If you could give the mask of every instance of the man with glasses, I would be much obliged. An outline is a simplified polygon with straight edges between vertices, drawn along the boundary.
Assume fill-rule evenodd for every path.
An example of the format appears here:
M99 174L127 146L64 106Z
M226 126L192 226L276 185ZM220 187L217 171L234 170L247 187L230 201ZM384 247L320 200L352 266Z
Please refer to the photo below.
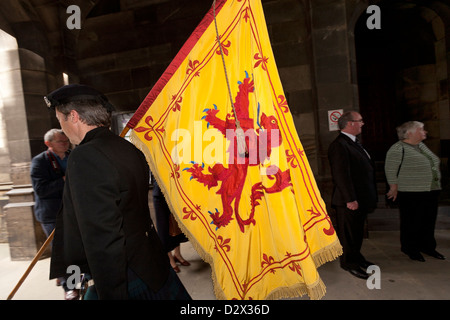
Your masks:
M340 258L340 266L357 278L367 279L369 275L364 269L373 264L367 261L361 253L365 222L368 213L375 209L377 202L377 195L375 177L375 165L368 152L362 147L358 137L361 133L364 123L361 115L354 111L344 112L338 121L340 132L338 136L331 144L328 151L328 155L334 186L331 205L336 210L336 230L343 249L343 254Z

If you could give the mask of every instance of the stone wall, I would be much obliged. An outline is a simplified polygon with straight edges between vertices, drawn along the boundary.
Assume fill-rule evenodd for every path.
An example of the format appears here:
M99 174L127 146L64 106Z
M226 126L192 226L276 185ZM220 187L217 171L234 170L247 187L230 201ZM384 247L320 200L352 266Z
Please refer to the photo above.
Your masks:
M106 94L119 111L135 111L142 101L211 6L211 1L196 1L192 3L178 2L177 9L174 1L166 1L155 3L144 1L122 1L122 11L105 15L95 15L86 19L79 34L77 50L77 68L81 82L94 86ZM317 172L317 133L315 109L316 100L314 88L313 58L312 51L310 9L308 1L280 0L262 2L268 27L269 34L280 76L295 124L314 172Z
M7 91L2 84L0 134L7 137L7 146L0 151L0 182L10 180L16 185L29 184L27 170L32 157L44 149L42 137L47 130L58 125L53 115L48 113L42 101L42 96L63 84L62 72L68 73L71 82L81 82L96 87L107 95L119 111L135 111L211 6L212 0L89 0L54 1L38 0L2 0L0 11L0 28L16 41L12 47L1 46L0 62L9 61L0 65L1 81L9 86ZM281 79L297 130L316 178L325 195L330 192L330 173L327 156L327 148L337 133L328 129L328 109L360 109L354 36L356 23L369 4L375 3L381 5L383 16L393 1L341 0L262 0L270 38ZM411 66L402 71L403 75L426 72L426 76L414 80L425 100L430 101L430 93L436 93L432 100L423 110L413 109L417 116L424 118L432 129L431 134L436 137L436 142L429 141L437 151L447 150L450 145L450 111L448 105L448 56L450 41L450 10L444 1L405 1L395 1L396 10L417 10L428 29L433 31L436 60L435 65ZM64 25L68 15L65 10L70 3L81 7L82 19L80 30L70 30ZM398 91L409 91L413 86L406 85ZM403 42L398 39L399 47Z

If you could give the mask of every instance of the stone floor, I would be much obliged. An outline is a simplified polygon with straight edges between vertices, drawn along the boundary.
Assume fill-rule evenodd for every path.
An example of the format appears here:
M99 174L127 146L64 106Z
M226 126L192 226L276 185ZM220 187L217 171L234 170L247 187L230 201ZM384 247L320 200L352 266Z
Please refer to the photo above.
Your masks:
M362 252L368 260L375 263L379 266L381 275L380 288L369 289L365 280L357 279L341 269L337 260L326 264L319 268L319 272L328 291L322 300L450 300L450 211L445 208L440 211L439 217L435 233L438 245L437 250L446 256L448 260L439 260L426 256L426 262L413 261L399 251L399 233L396 229L395 223L397 219L395 210L380 210L369 217L369 237L364 240ZM179 276L194 300L215 300L211 278L211 270L208 264L202 261L189 242L182 244L182 255L192 263L190 267L182 267ZM61 288L56 286L54 280L48 281L49 257L39 261L15 295L13 300L63 300L63 292ZM9 249L7 244L0 244L0 300L5 300L29 265L29 261L11 261L9 255ZM293 299L308 300L307 296Z

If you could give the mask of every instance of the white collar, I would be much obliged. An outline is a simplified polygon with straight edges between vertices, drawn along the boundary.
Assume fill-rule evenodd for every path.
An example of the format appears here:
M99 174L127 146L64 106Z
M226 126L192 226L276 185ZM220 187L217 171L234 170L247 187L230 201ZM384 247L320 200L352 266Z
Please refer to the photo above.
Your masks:
M354 143L356 140L356 136L352 135L352 134L341 131L342 134L344 134L350 138Z

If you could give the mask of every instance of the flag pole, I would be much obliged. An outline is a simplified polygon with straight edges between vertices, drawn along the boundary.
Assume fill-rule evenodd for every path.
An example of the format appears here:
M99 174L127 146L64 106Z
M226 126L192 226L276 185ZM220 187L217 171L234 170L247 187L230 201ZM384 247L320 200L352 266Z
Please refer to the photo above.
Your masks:
M245 140L245 136L242 128L241 128L239 119L238 119L234 104L228 77L227 72L225 60L224 56L221 42L217 22L215 9L216 7L216 0L213 0L213 15L215 27L217 41L219 46L220 54L222 59L224 70L226 82L232 109L235 119L236 131L237 141L238 153L242 156L248 153L247 146Z
M130 128L127 126L125 126L125 127L122 131L119 136L123 138L125 137L128 132Z
M31 262L29 266L17 284L13 290L9 295L6 300L11 300L20 287L27 277L32 270L34 266L52 240L54 236L54 229L47 239L41 247Z

